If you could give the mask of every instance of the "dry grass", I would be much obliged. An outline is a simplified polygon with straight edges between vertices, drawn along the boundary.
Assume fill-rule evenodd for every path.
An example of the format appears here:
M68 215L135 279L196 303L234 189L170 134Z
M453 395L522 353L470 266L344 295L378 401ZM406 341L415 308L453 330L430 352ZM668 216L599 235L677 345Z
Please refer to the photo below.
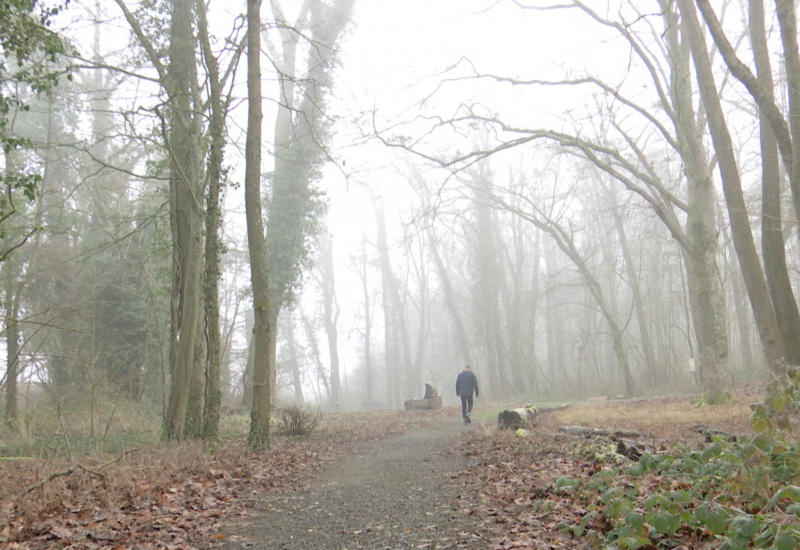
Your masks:
M573 405L563 410L545 414L538 423L543 428L555 430L558 426L571 425L580 425L597 428L633 430L660 440L685 441L695 439L698 435L692 428L697 425L709 426L733 434L750 433L750 405L761 400L762 396L756 392L744 390L732 395L731 401L721 405L705 406L697 406L697 397L693 396L652 399L618 400L599 400Z

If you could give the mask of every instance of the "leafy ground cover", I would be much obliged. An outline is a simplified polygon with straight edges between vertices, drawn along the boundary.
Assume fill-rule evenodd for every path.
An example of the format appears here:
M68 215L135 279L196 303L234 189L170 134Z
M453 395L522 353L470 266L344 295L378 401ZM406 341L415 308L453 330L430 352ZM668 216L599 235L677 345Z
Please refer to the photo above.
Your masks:
M371 481L369 490L361 492L358 477L372 468L383 473L390 458L424 456L429 465L438 446L442 462L457 465L441 496L441 517L457 526L455 534L423 512L428 521L416 531L409 518L401 538L392 539L388 532L373 533L375 540L412 540L427 548L776 548L800 548L798 525L800 458L792 433L800 396L796 380L782 388L772 388L769 400L756 392L740 391L725 405L696 407L697 397L639 400L600 400L538 415L523 438L512 430L497 430L496 419L499 408L480 403L469 426L462 425L456 410L408 413L397 411L324 415L312 435L303 438L279 436L268 453L251 455L243 446L246 420L229 417L225 432L229 434L212 457L197 444L159 445L145 443L149 438L120 434L120 443L107 438L103 446L81 454L69 445L57 452L54 445L29 445L27 449L49 449L40 456L20 456L24 446L0 444L0 448L0 547L15 549L68 548L95 550L250 548L244 538L236 536L248 524L258 533L259 516L291 512L293 520L265 519L262 526L275 524L308 532L295 508L305 501L311 527L325 530L312 506L337 486L315 483L344 469L355 471L349 500L364 499L359 513L386 499L379 484ZM638 461L624 457L611 439L578 437L559 430L570 425L640 432L639 442L649 449ZM376 517L362 516L351 525L386 526L386 512L375 506ZM420 468L410 467L395 472L399 486L419 480ZM707 440L696 426L700 425L738 436L734 442L720 435ZM336 532L340 538L368 536L349 526ZM426 435L420 438L402 436L417 431ZM430 483L424 490L438 490Z
M744 390L725 406L696 407L692 399L623 401L570 409L537 416L536 426L523 438L512 431L488 429L476 433L464 445L473 462L460 476L465 484L479 480L474 498L460 505L481 520L483 534L495 542L492 548L687 548L760 548L791 549L800 547L800 489L794 485L800 475L800 457L792 433L798 400L797 386L794 381L765 400ZM615 442L605 438L576 437L559 432L559 427L578 423L591 427L641 432L643 442L653 446L637 461L619 454ZM735 442L722 434L708 438L697 430L699 425L736 435Z

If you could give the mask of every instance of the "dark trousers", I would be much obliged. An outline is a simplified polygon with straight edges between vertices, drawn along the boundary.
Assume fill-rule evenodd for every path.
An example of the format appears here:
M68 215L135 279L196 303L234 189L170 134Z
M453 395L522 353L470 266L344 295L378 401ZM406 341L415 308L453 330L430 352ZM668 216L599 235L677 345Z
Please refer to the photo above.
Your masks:
M462 417L466 418L467 414L471 412L473 405L473 397L471 394L468 396L461 396L462 412Z

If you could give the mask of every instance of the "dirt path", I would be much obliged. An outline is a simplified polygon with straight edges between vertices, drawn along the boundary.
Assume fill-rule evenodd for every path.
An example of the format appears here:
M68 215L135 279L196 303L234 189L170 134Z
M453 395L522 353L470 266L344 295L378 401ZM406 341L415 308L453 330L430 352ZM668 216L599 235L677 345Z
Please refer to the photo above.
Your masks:
M223 546L224 550L253 549L392 549L411 548L440 549L452 548L469 549L486 548L488 543L475 532L477 521L457 510L456 503L465 489L451 479L464 467L464 456L452 451L461 436L474 427L460 425L457 419L435 419L430 424L390 439L359 444L342 456L311 483L308 491L268 497L262 511L255 513L248 524L235 529L235 533Z

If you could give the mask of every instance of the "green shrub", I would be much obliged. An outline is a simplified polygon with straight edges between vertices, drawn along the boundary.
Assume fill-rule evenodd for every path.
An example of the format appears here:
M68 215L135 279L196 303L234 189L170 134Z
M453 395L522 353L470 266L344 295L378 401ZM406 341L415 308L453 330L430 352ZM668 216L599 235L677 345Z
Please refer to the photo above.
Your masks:
M581 523L564 527L575 535L590 530L599 538L598 547L634 549L644 547L668 548L681 546L690 547L699 540L725 549L766 548L778 550L800 548L800 450L791 434L800 406L800 370L792 370L784 383L771 385L764 401L752 406L751 424L754 434L732 442L719 436L695 450L684 445L675 445L668 454L644 454L639 462L610 468L577 486L570 484L573 499L590 503ZM554 491L563 493L565 489L563 481L555 484Z

